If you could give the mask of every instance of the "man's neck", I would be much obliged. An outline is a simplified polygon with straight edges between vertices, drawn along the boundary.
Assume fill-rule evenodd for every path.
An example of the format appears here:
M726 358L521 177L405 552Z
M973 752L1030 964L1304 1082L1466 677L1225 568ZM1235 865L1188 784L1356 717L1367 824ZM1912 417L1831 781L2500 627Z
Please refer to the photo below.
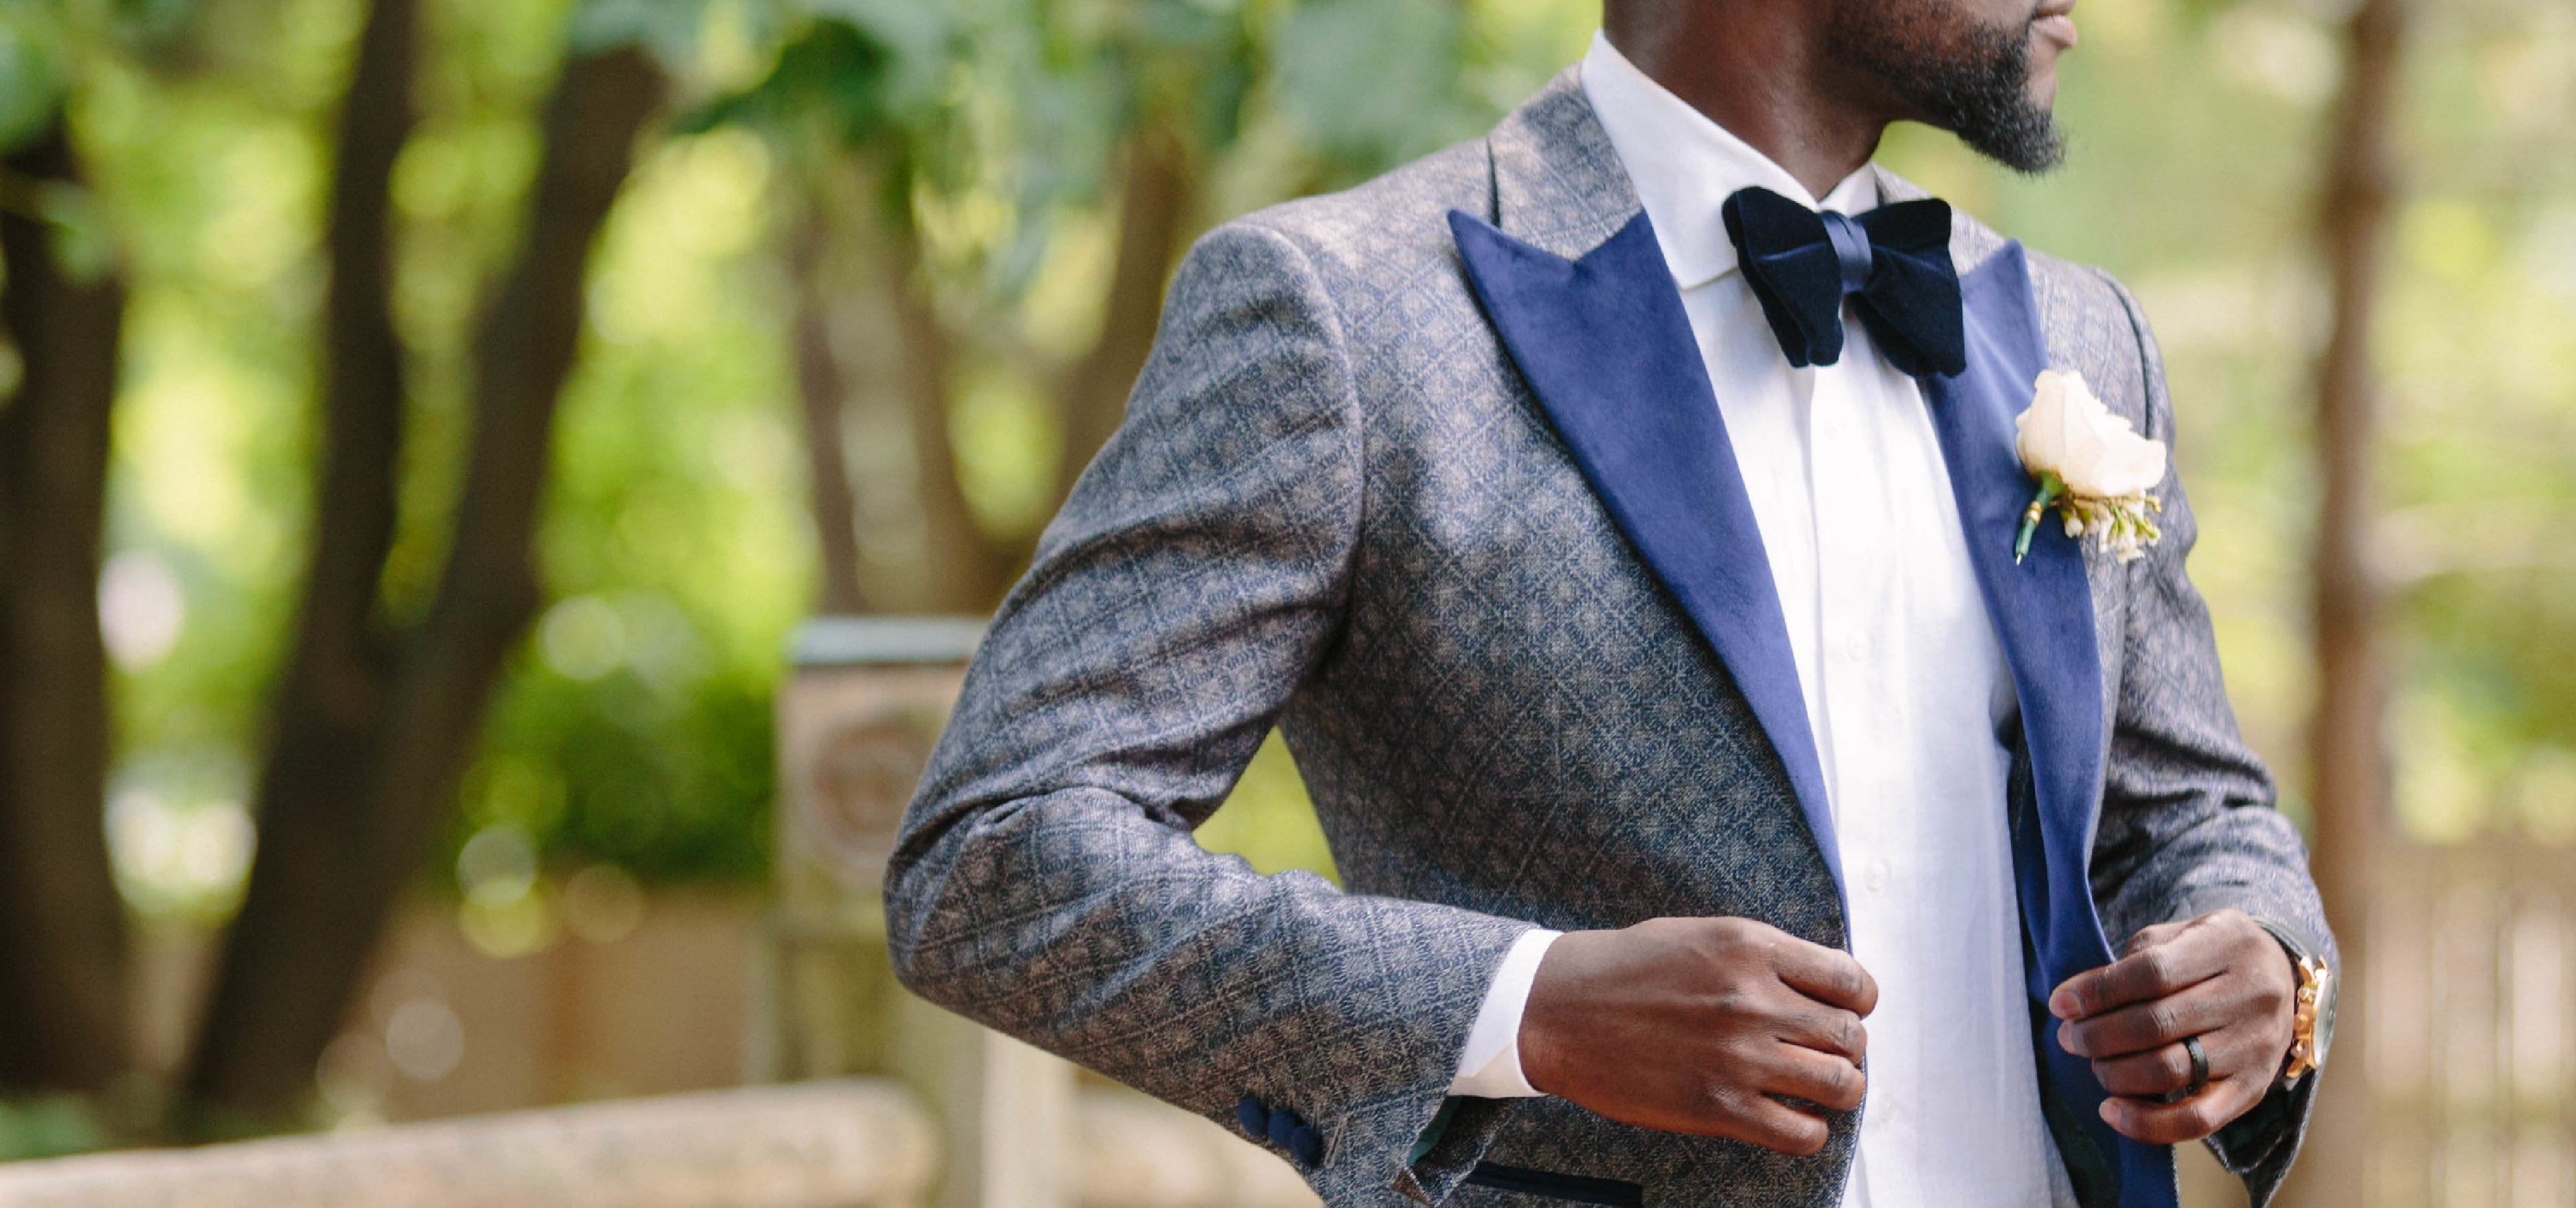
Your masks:
M1832 75L1821 63L1815 31L1785 20L1728 21L1724 29L1703 28L1715 6L1673 5L1651 20L1630 16L1626 6L1611 6L1604 29L1613 46L1659 85L1779 165L1819 198L1870 160L1889 119L1830 95L1821 83ZM1789 6L1768 6L1769 13L1784 13Z

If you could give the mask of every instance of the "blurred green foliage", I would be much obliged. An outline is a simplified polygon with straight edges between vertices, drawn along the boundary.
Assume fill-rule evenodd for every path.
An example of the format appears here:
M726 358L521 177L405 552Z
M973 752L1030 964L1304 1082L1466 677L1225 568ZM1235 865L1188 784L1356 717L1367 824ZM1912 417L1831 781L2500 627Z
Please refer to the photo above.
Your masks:
M97 1105L80 1097L66 1096L18 1101L0 1101L0 1163L90 1153L105 1147L111 1134L100 1119Z
M1581 0L433 0L416 132L397 169L399 324L409 351L418 432L387 597L398 612L426 600L456 475L474 308L511 247L535 151L532 115L569 43L642 38L681 79L685 117L653 138L594 258L592 327L569 396L541 555L553 601L510 677L440 866L479 828L524 831L549 863L611 862L653 879L756 879L768 851L769 701L786 635L812 598L813 539L804 510L782 236L822 165L869 164L883 215L918 231L943 312L976 335L950 401L965 489L987 527L1024 533L1042 521L1057 433L1010 349L1075 350L1099 323L1122 136L1145 113L1180 122L1200 176L1197 224L1362 177L1481 128L1581 52L1598 8ZM228 907L227 862L170 837L235 829L261 743L261 706L291 615L311 480L320 226L334 107L361 12L357 0L21 0L0 6L0 143L33 127L64 97L96 175L94 195L46 202L90 218L135 288L115 451L109 606L118 670L120 857L139 905L212 917ZM2556 0L2469 0L2421 9L2405 140L2412 152L2382 357L2390 376L2386 559L2399 593L2401 808L2416 834L2443 839L2490 829L2576 840L2576 544L2576 161L2562 151L2576 96L2576 16ZM1934 132L1899 130L1884 158L2033 246L2109 267L2137 290L2162 336L2184 425L2178 454L2204 521L2196 574L2211 599L2242 720L2296 794L2306 693L2307 372L2325 312L2309 234L2319 136L2339 70L2328 3L2090 0L2060 106L2076 139L2070 168L2040 181L1991 170ZM1274 739L1204 837L1265 867L1330 867L1288 760ZM901 434L860 420L850 435L870 556L920 559Z

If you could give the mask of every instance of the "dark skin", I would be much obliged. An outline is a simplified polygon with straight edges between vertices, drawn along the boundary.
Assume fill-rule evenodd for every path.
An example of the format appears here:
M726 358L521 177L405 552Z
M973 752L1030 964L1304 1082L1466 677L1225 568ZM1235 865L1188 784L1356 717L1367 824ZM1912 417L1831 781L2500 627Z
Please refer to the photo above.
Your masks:
M1745 918L1658 918L1622 930L1570 932L1551 944L1534 980L1517 1039L1524 1076L1533 1087L1614 1120L1657 1130L1735 1139L1799 1157L1821 1150L1828 1132L1820 1107L1844 1111L1860 1105L1865 1088L1866 1018L1879 1003L1878 985L1853 957ZM2104 1120L2125 1136L2160 1145L2205 1138L2260 1102L2284 1064L2291 1041L2297 972L2280 944L2243 912L2229 909L2140 930L2117 962L2067 979L2050 996L2062 1047L2089 1060L2112 1097L2102 1106ZM2210 1066L2210 1082L2197 1094L2169 1104L2162 1100L2189 1084L2186 1037L2199 1037Z
M2297 973L2280 943L2245 914L2231 909L2140 930L2119 961L2069 979L2054 990L2048 1006L2062 1022L2057 1039L2068 1052L2091 1059L2096 1076L2114 1096L2102 1106L2104 1120L2123 1135L2151 1143L2175 1144L2207 1137L2261 1102L2284 1064L2293 1036ZM2162 1099L2187 1087L2191 1063L2181 1040L2198 1037L2210 1068L2210 1083L2196 1095L2168 1104Z
M1616 48L1650 78L1773 160L1818 197L1868 162L1888 124L1925 118L1884 84L1832 53L1828 0L1607 0L1603 30ZM2044 107L2054 102L2057 57L2077 42L2071 12L2076 0L1952 0L1961 20L2018 27L2038 14L2031 41L2031 97Z
M1865 1089L1866 1018L1878 1005L1878 985L1853 957L1747 918L1658 918L1622 930L1567 933L1549 948L1532 986L1517 1041L1524 1074L1533 1087L1614 1120L1659 1130L1736 1139L1795 1156L1817 1153L1828 1137L1823 1111L1858 1107ZM2140 930L2115 962L2066 980L2049 999L2064 1049L2090 1060L2111 1097L2101 1114L2120 1133L2147 1143L2176 1144L2207 1137L2260 1102L2283 1066L2291 1041L2297 972L2279 943L2241 911L2225 910ZM1831 0L1608 0L1604 26L1611 43L1654 80L1783 166L1817 197L1866 164L1891 121L1923 119L1880 84L1837 60L1827 33ZM2065 0L1952 0L1959 19L2031 30L2031 99L2044 106L2054 100L2056 57L2076 41ZM2186 1099L2163 1101L2189 1084L2186 1038L2198 1037L2211 1067L2209 1085Z

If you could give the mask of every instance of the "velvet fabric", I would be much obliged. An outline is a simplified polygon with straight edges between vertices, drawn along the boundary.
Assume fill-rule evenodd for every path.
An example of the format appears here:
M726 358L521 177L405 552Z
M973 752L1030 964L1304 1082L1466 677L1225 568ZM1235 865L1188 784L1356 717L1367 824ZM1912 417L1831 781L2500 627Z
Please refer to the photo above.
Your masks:
M1884 205L1857 216L1817 211L1770 190L1751 186L1731 195L1720 210L1741 267L1792 367L1837 364L1844 345L1843 300L1850 296L1882 354L1901 371L1915 377L1959 374L1964 364L1960 285L1950 255L1951 210L1945 202L1929 198Z
M2012 674L2032 779L2036 817L2014 819L2013 840L2017 892L2031 961L2025 979L2033 1003L2043 1003L2057 983L2112 960L2087 875L2104 781L2101 673L2092 595L2081 545L2058 525L2042 525L2025 560L2016 564L2011 547L2032 482L2015 449L2015 416L2030 403L2038 374L2050 366L2023 247L2011 241L1963 280L1964 366L1958 376L1925 378L1926 399L1948 468L1973 567ZM2051 1027L2042 1027L2037 1048L2052 1088L2096 1149L2116 1169L2122 1208L2173 1208L2177 1195L2173 1151L2120 1137L2098 1115L2107 1094L2086 1060L2065 1052Z

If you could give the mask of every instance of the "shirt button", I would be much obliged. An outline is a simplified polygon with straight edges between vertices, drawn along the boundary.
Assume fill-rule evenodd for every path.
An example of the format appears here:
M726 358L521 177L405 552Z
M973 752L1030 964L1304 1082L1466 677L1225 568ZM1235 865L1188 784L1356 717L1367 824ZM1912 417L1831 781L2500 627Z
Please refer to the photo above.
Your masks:
M1874 892L1884 890L1892 871L1885 859L1875 859L1868 864L1864 876L1865 883L1868 889Z

